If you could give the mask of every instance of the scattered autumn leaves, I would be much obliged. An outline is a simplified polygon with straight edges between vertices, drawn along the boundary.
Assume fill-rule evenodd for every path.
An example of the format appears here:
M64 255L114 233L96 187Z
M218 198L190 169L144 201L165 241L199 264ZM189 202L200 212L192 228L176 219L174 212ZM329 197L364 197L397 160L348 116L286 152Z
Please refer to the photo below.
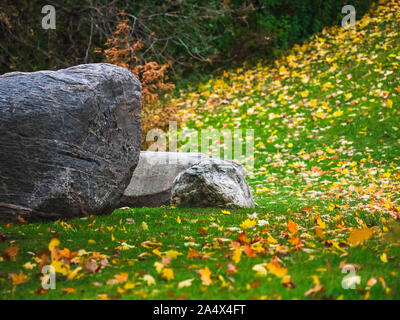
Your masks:
M102 243L98 238L74 242L74 251L57 233L46 239L46 244L30 253L29 260L13 238L21 229L17 226L1 227L0 239L3 246L0 262L20 266L3 278L14 290L22 290L28 282L36 284L35 294L49 294L39 286L46 276L40 272L46 264L55 268L62 293L71 296L81 290L79 280L90 279L91 286L96 289L94 299L107 300L131 295L142 298L157 298L166 293L168 298L189 298L213 294L236 298L236 294L247 298L266 299L288 297L301 298L343 298L343 294L335 296L327 295L331 286L343 291L342 286L354 286L359 298L369 299L378 289L393 298L397 271L388 267L398 263L398 255L394 253L400 241L400 214L399 197L400 175L398 161L380 159L389 147L383 142L399 130L398 125L389 121L397 116L400 87L391 85L398 69L400 55L392 44L398 34L384 17L390 17L394 21L399 18L399 5L393 2L393 6L380 6L375 14L364 17L357 27L358 36L333 27L300 46L271 65L231 71L200 85L191 92L183 92L171 103L183 109L178 115L195 128L211 127L232 128L245 127L261 129L263 135L255 136L255 166L248 176L255 195L263 205L255 211L235 212L225 209L216 212L204 210L199 215L187 214L172 207L153 210L155 217L137 216L128 207L113 215L124 216L116 223L90 217L84 228L78 223L56 222L59 232L67 232L73 241L75 232L94 232L109 240L107 250L99 246L97 251L86 249ZM383 132L379 146L358 148L358 140L369 135L369 127L360 127L352 138L343 133L356 121L372 117L393 131ZM360 274L368 268L355 253L368 249L368 261L376 267L361 279ZM371 88L358 84L354 71L367 67L365 77L371 77ZM341 132L331 141L324 140L330 131ZM322 262L316 267L310 266L322 256ZM343 274L342 270L354 270L354 274ZM12 230L11 236L3 230Z

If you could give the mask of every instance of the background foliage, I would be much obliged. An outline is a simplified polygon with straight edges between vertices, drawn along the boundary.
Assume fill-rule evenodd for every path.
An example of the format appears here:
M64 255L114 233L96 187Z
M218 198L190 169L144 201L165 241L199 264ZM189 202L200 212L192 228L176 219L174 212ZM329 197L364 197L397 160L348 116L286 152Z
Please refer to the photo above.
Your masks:
M130 21L132 37L141 41L143 45L139 58L145 62L154 61L161 65L172 62L172 70L175 75L186 76L195 70L200 74L228 64L237 64L260 56L273 55L316 32L322 30L323 26L339 22L342 16L341 9L344 4L353 4L357 10L357 18L361 18L373 0L254 0L250 1L228 0L167 0L125 1L87 0L83 1L59 0L39 1L17 0L3 0L0 7L0 73L15 71L33 71L43 69L55 69L83 63L104 61L105 42L112 37L116 26L120 21L119 11L125 10ZM41 8L46 4L54 5L57 13L57 30L42 30L41 25Z

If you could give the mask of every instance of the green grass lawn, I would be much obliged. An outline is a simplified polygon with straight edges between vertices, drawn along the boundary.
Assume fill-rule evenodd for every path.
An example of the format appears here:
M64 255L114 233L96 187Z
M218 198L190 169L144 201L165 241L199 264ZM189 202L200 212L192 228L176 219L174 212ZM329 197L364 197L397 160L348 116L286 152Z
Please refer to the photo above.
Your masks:
M248 180L258 205L256 209L172 208L140 208L120 209L107 216L91 217L61 222L12 225L1 225L0 257L0 299L400 299L400 222L400 66L400 4L388 1L383 3L358 23L355 31L335 27L327 29L273 63L261 62L256 66L227 71L204 82L181 91L170 101L182 107L183 127L201 129L211 128L222 129L247 128L255 130L254 168L248 167L249 161L243 161L248 170ZM57 272L56 290L42 290L39 266L52 263ZM353 283L355 288L343 289L343 283ZM345 265L351 272L341 273Z

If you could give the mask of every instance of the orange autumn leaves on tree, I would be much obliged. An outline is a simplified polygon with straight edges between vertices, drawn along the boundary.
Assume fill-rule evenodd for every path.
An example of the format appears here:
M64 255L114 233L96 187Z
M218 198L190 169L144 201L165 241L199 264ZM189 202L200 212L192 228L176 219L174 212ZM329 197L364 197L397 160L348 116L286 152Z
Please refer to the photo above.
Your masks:
M152 61L149 62L145 61L140 57L139 52L144 49L144 45L139 39L135 39L131 36L130 31L129 20L123 10L120 14L122 19L117 26L114 32L114 36L112 38L108 38L105 44L107 48L104 52L107 62L114 64L127 69L136 75L141 82L142 86L143 102L154 102L158 97L157 90L167 90L174 87L173 83L164 82L167 78L166 71L170 64L170 63L160 65L156 62Z
M165 129L171 120L177 120L178 108L176 104L158 104L159 92L163 90L169 90L174 88L174 84L167 81L167 70L171 63L161 65L154 61L145 61L140 55L145 48L143 42L131 36L131 28L129 25L129 20L126 16L125 12L120 12L121 20L117 26L112 37L107 39L105 44L107 48L104 53L107 62L123 67L135 74L142 84L142 98L143 102L142 117L143 143L146 143L144 139L148 131L155 127Z

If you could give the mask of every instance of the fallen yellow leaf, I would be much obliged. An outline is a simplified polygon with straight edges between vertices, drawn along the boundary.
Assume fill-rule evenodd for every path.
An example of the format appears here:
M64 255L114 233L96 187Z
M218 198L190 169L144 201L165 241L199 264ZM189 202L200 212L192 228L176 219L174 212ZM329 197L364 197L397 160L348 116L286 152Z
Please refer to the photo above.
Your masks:
M207 286L211 284L212 284L212 280L210 276L211 276L211 272L208 267L205 267L205 268L197 270L197 273L199 273L201 277L202 283L202 284Z
M239 263L241 259L242 251L241 252L240 248L235 248L234 251L234 253L232 257L232 260L237 264Z
M245 219L247 220L244 221L240 224L241 228L246 229L247 229L256 225L256 220Z
M269 264L268 262L266 266L269 272L277 276L278 277L282 277L286 275L288 271L288 269L281 266L278 261L274 260L272 260Z
M169 281L169 280L173 280L174 278L174 273L173 269L169 268L164 268L162 271L162 275L161 273L162 278L163 278Z
M372 235L373 234L373 230L367 227L362 228L364 229L356 229L351 232L349 236L348 240L352 246L360 245L364 243L364 241L368 240Z

